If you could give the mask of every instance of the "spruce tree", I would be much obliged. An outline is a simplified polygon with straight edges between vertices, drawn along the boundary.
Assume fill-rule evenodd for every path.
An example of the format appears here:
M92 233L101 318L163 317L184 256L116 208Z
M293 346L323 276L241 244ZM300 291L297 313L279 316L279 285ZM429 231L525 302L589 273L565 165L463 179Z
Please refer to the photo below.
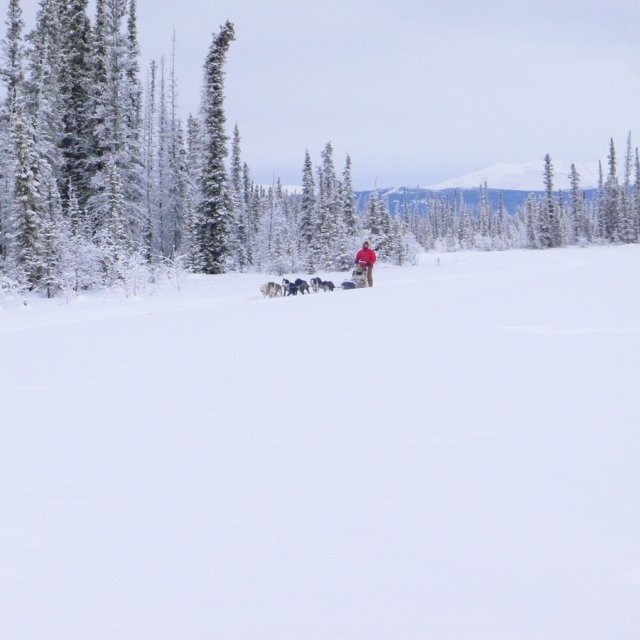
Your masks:
M490 234L491 218L491 207L489 202L488 189L487 183L485 182L480 185L480 199L478 216L479 230L479 234L484 237L488 237Z
M339 268L336 258L336 250L334 243L339 232L341 213L341 204L337 178L334 165L332 144L328 142L322 152L322 170L320 176L319 223L319 267L327 269L334 269Z
M610 142L608 161L609 171L604 187L602 212L604 219L604 228L605 238L612 242L617 242L620 238L620 190L617 175L617 168L616 153L613 138Z
M199 120L190 114L187 120L186 141L186 178L185 215L183 249L187 265L192 270L199 271L199 248L197 237L199 226L198 221L201 196L200 180L202 175L202 151L201 128Z
M541 225L542 213L539 204L533 194L530 194L527 199L525 205L526 246L531 249L542 248L542 243L540 238L542 223Z
M122 179L116 158L112 156L106 161L106 184L103 222L97 236L98 244L101 249L105 276L107 284L111 285L121 278L122 268L131 252L131 242L126 219L126 204L123 191Z
M546 154L544 161L544 185L545 189L544 210L541 216L540 221L539 237L542 248L557 247L561 245L561 233L558 209L553 194L553 182L554 174L553 167L550 155Z
M41 273L39 288L46 292L47 298L52 298L63 286L63 275L61 271L62 255L68 244L68 226L63 218L61 198L57 188L57 183L50 174L43 187L43 210L40 217L41 235L40 251Z
M156 146L156 88L157 66L156 60L152 60L148 70L144 115L143 138L144 184L144 193L141 238L141 245L145 258L150 261L155 252L154 235L157 197L155 178Z
M131 21L129 21L127 34L123 32L123 24L127 11L126 0L98 0L94 43L95 61L95 85L93 122L94 144L92 163L95 173L92 182L93 193L88 202L98 229L106 212L102 207L108 199L110 172L105 163L116 162L122 184L127 232L132 240L138 242L142 233L143 169L137 124L140 120L137 110L137 100L133 98L137 92L136 82L130 74L137 69L135 58L137 51L132 46Z
M458 227L458 240L462 249L467 250L473 248L474 239L474 235L471 211L471 208L462 201L460 207L460 219Z
M625 243L634 243L637 239L637 232L635 220L634 205L634 199L631 182L632 164L633 156L632 156L631 133L628 133L627 145L624 168L624 180L622 188L620 191L620 212L619 216L620 224L620 240Z
M358 222L353 188L352 175L352 161L348 154L345 163L345 167L342 176L342 187L341 191L342 209L342 214L347 234L352 237L356 236L358 230L357 228Z
M18 89L24 78L24 49L23 36L24 22L22 16L22 11L19 0L10 0L7 17L5 22L7 29L6 36L2 43L2 66L1 71L2 79L6 89L5 104L5 114L9 113L16 101Z
M176 38L174 30L172 42L172 60L170 77L169 114L169 143L168 147L169 159L169 188L168 192L169 202L169 217L171 221L172 257L178 253L182 256L189 252L185 244L185 238L189 237L188 222L190 215L187 210L189 206L188 192L189 180L187 165L187 154L183 126L177 114L178 106L178 90L175 70L176 48Z
M249 261L249 230L247 220L243 183L239 128L236 122L233 133L230 169L230 196L233 220L230 246L233 253L235 268L244 271Z
M168 257L171 253L173 243L172 232L172 221L170 220L169 185L170 176L169 159L170 131L169 132L165 84L165 67L164 58L160 60L160 76L157 115L157 154L155 162L156 170L154 180L154 189L156 196L154 205L157 222L158 254L163 257Z
M502 249L506 248L507 232L507 222L508 214L504 202L504 195L502 190L499 195L499 200L495 223L495 238L498 243L498 248Z
M93 81L92 44L91 26L86 13L88 0L69 0L63 13L62 56L64 66L60 81L62 95L64 135L61 142L62 154L61 190L64 202L69 206L69 189L72 189L80 207L84 208L91 193L90 184L91 129L91 89Z
M25 111L24 101L18 96L14 102L11 125L15 166L14 171L15 180L14 189L13 208L10 223L9 245L11 265L15 278L31 290L37 286L42 275L41 249L42 245L42 200L38 178L39 161L34 145L34 132L29 117Z
M570 213L572 236L571 241L580 243L586 239L586 225L584 203L580 187L580 176L574 164L572 164L570 170L569 179L570 177Z
M24 23L22 17L22 11L18 0L10 0L5 24L7 29L5 37L2 42L0 74L6 93L4 102L0 106L0 259L6 257L9 250L10 221L14 206L13 197L15 183L14 166L14 154L11 125L11 116L24 80L24 52L23 33Z
M224 73L223 69L228 49L235 36L233 24L227 21L218 34L214 36L205 64L205 79L202 110L203 116L203 167L201 183L202 195L199 212L197 237L199 258L199 268L203 273L214 274L222 273L227 269L229 254L229 237L231 217L231 208L227 186L225 159L227 155L223 87Z
M257 244L261 220L261 210L259 200L257 196L247 163L243 163L242 174L243 204L246 216L247 254L247 258L248 264L255 268L256 265Z
M315 259L315 254L312 249L317 233L317 215L316 190L313 172L313 167L310 155L308 150L306 150L302 177L302 190L299 234L300 240L300 252L306 259L306 268L309 273L314 273L317 267Z
M55 180L62 179L62 141L64 137L64 108L62 88L63 62L63 51L62 36L64 24L61 0L41 0L36 22L36 27L29 37L32 47L29 53L29 76L26 86L25 95L30 113L34 116L34 131L37 144L37 153L50 167Z

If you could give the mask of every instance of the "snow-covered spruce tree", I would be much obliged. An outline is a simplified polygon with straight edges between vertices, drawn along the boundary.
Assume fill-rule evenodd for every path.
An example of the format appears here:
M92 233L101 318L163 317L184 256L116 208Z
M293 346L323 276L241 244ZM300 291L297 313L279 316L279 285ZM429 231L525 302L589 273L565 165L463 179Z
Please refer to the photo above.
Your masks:
M266 270L271 273L275 273L281 276L286 273L295 271L299 265L297 257L297 223L295 210L292 206L292 199L283 191L281 183L278 178L274 187L269 189L267 196L268 215L264 217L268 224L267 235L267 255Z
M593 213L592 217L594 226L594 238L600 241L604 239L606 235L605 222L605 217L603 212L605 199L604 192L604 179L603 174L602 161L598 161L598 179L596 193L593 205Z
M247 213L244 194L243 177L240 144L241 140L239 129L236 122L233 133L230 169L230 196L232 212L232 228L230 245L233 257L233 264L235 269L241 272L247 268L249 261L250 230L247 221Z
M100 283L102 279L98 250L92 241L90 234L91 230L86 217L81 209L72 185L68 185L68 198L66 219L62 219L62 231L59 249L59 276L61 289L67 293L73 292L77 294L80 290L87 289Z
M143 119L143 151L144 173L144 190L141 237L140 241L143 252L147 261L151 261L155 248L154 238L155 218L156 213L155 204L157 200L155 177L155 163L157 150L156 145L156 95L157 63L153 59L149 66L147 77L145 104Z
M570 243L576 243L581 244L586 241L586 225L584 203L580 186L580 176L576 168L575 164L571 164L569 176L570 182L570 208L571 230L569 238Z
M337 270L347 270L352 264L354 249L354 234L349 233L347 222L345 218L345 204L344 184L339 182L338 185L338 198L339 202L336 221L336 233L333 245L333 268Z
M15 178L13 171L14 167L13 143L11 133L11 114L18 97L18 92L24 80L24 51L23 34L24 24L19 0L10 0L6 21L6 35L2 42L0 75L5 88L5 98L0 107L0 261L4 260L7 255L9 248L10 217L14 206L13 201ZM0 271L3 263L0 262Z
M631 178L632 168L632 156L631 133L628 133L627 144L624 168L624 180L620 194L620 212L619 216L620 224L620 240L625 243L631 243L636 242L638 236L636 226Z
M524 206L524 211L526 231L526 247L532 249L537 249L542 248L542 242L540 237L541 233L541 219L544 212L541 211L541 207L534 194L529 194Z
M61 197L57 189L57 184L52 175L47 175L42 188L43 210L41 214L41 253L40 257L42 270L38 288L46 293L48 298L54 297L57 292L63 288L62 262L63 252L67 250L70 240L70 230L67 221L63 218Z
M499 199L495 222L494 249L503 250L507 248L510 244L508 228L508 213L505 206L503 192L501 191L499 195Z
M17 98L18 89L24 79L24 47L23 38L24 22L22 16L22 11L19 0L10 0L5 24L7 29L5 38L2 43L2 65L1 72L6 91L4 103L6 113L9 113Z
M136 0L129 0L128 14L127 19L125 69L126 82L125 86L127 106L125 113L130 138L128 141L131 146L139 144L141 131L142 105L142 89L140 81L140 73L139 62L140 52L137 31L137 5Z
M460 213L460 218L458 226L458 241L461 249L466 250L473 248L474 244L474 234L471 210L471 208L462 201L462 195L459 209Z
M368 236L371 243L374 244L373 237L377 238L380 234L379 211L379 197L377 189L374 189L369 195L368 201L364 212L362 222L364 234Z
M318 267L315 252L311 250L315 237L317 229L317 210L316 191L311 158L308 150L306 150L302 177L302 190L300 220L299 237L300 241L299 248L300 255L305 259L305 266L308 273L314 273Z
M140 133L137 129L140 119L137 95L138 89L131 74L136 72L136 48L132 46L131 19L128 25L128 32L123 32L123 23L127 13L126 0L98 0L94 46L95 68L95 90L93 98L93 122L94 146L91 164L95 172L91 184L93 192L88 204L97 230L99 230L106 213L104 206L108 200L109 182L107 163L116 162L122 183L123 191L123 201L127 231L132 241L139 242L142 231L143 174L140 145Z
M567 246L571 232L571 226L570 213L562 190L559 190L557 200L557 208L559 224L559 232L560 244L557 246Z
M29 52L29 74L25 86L25 95L30 113L34 118L34 132L37 143L36 151L42 161L47 163L55 180L60 180L62 171L62 141L64 137L64 124L63 120L64 106L62 97L61 82L63 72L62 61L62 33L63 29L61 0L41 0L36 22L36 28L29 36L32 46Z
M154 235L157 239L156 254L166 259L171 253L173 241L172 234L172 224L170 218L169 193L169 182L170 178L169 159L170 134L168 123L165 82L165 67L164 58L160 59L160 73L157 118L157 150L155 164L154 184L155 200L153 204L155 213Z
M446 202L446 206L444 208L444 224L445 234L444 238L446 249L449 251L454 251L457 249L456 242L456 217L455 198Z
M384 199L380 198L377 189L369 194L369 199L362 217L362 230L364 234L369 240L372 246L377 252L380 259L385 260L389 257L390 249L389 245L391 234L391 221L390 214L387 203Z
M337 181L338 197L338 206L336 216L336 237L334 243L334 264L336 269L343 270L349 269L352 263L354 251L357 245L356 241L358 222L352 183L351 170L351 158L347 155L342 175L342 181Z
M182 128L177 116L177 84L175 76L175 35L174 38L168 96L164 58L161 60L159 90L157 100L151 99L151 104L157 103L156 133L154 137L152 127L150 138L156 138L155 151L152 155L152 189L154 196L151 204L155 218L154 235L158 240L154 244L154 253L163 258L174 259L178 253L188 253L189 249L183 245L185 237L191 238L191 232L187 228L188 185L187 156Z
M392 221L387 199L383 198L378 200L378 208L379 234L373 241L373 245L377 250L382 260L390 259L393 253L392 240Z
M223 91L224 65L228 49L235 36L233 24L227 21L218 34L214 36L205 64L205 78L202 109L203 167L201 182L202 196L197 224L197 250L198 254L197 267L199 271L210 274L218 274L227 270L229 257L229 235L231 219L231 208L227 186L225 159L227 155L227 137L225 133L224 95Z
M89 105L89 125L91 136L87 163L90 183L88 200L95 192L93 181L96 176L101 175L106 164L105 149L103 137L105 133L107 112L104 103L105 96L108 90L107 83L107 29L106 0L96 0L96 10L95 23L92 30L91 51L91 66L92 82L90 86ZM98 220L91 219L93 233L97 230ZM93 212L88 204L88 212L93 216Z
M187 228L190 215L189 210L188 188L189 178L187 164L187 152L182 122L178 117L178 92L175 68L176 46L175 30L172 42L172 61L170 79L169 143L168 147L169 163L169 188L168 192L169 202L168 210L171 223L171 231L172 247L171 258L175 259L179 256L182 263L186 263L186 255L189 251L184 239L190 237Z
M143 221L144 179L144 164L142 154L142 87L140 79L139 61L140 53L137 36L137 23L136 0L129 1L124 50L125 54L124 63L124 96L125 100L124 117L125 125L123 135L124 144L122 155L122 165L121 169L124 183L124 193L127 204L127 216L128 232L138 247L141 237Z
M91 87L93 82L92 43L91 25L86 13L88 0L70 0L63 5L61 51L63 65L60 76L60 85L63 114L63 136L61 141L62 161L60 184L63 202L69 207L69 188L72 188L81 210L85 209L90 193L90 172L89 161L91 153Z
M261 210L258 197L250 174L250 169L245 161L242 168L242 193L246 224L247 258L248 264L252 267L257 266L257 243L261 221Z
M478 223L479 227L478 232L482 238L486 238L490 236L491 228L491 207L489 202L488 189L486 181L480 185L480 199L478 211Z
M322 169L319 175L320 192L319 205L319 229L317 230L319 243L319 249L318 258L320 267L326 269L337 269L335 259L336 254L334 243L338 234L339 220L341 213L341 206L337 179L334 165L332 144L328 142L322 152Z
M611 242L616 242L620 240L620 190L617 175L617 165L615 148L613 138L610 141L608 160L609 172L604 186L603 199L601 213L603 217L603 229L605 239Z
M198 119L190 115L187 120L186 145L186 175L185 216L181 254L184 256L185 266L192 270L197 270L199 254L197 241L199 206L201 196L200 181L202 174L202 150L200 133L201 129Z
M132 250L131 241L126 218L126 205L120 170L115 156L107 159L106 170L106 188L104 194L105 201L101 208L104 213L103 221L97 235L98 246L101 250L105 281L108 286L115 284L122 276L123 267Z
M358 234L358 218L356 208L352 178L352 162L350 156L347 154L344 170L342 176L341 202L342 210L342 215L344 222L347 235L353 238Z
M12 108L11 125L14 163L13 174L15 178L13 204L9 226L9 235L8 256L10 269L14 278L23 286L33 290L38 284L42 275L42 200L38 178L39 161L34 144L34 131L19 93Z
M540 217L539 237L540 243L542 248L560 247L562 243L558 209L553 194L553 183L554 173L552 161L550 155L546 154L544 161L544 184L545 190L544 209Z

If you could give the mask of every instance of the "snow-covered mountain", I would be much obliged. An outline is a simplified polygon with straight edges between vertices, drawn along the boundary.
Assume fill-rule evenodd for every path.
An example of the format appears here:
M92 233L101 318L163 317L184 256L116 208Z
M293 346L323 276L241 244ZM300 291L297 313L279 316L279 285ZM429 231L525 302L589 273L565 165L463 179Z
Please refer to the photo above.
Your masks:
M489 188L504 190L539 191L544 190L543 172L544 164L542 160L533 160L524 164L506 163L498 163L477 171L443 181L437 184L426 187L430 190L437 191L454 188L465 189L477 188L486 182ZM581 179L581 188L586 189L597 186L598 178L598 161L582 163L575 163ZM570 186L569 177L571 162L553 160L554 176L554 189L568 190Z

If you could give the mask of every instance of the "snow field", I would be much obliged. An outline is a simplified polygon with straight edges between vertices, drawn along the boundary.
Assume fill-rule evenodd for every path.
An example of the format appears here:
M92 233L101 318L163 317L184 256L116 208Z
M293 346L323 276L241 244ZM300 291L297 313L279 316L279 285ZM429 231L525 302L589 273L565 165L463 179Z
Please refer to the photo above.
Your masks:
M183 289L132 300L94 294L68 304L40 301L0 304L0 514L0 624L3 636L17 640L182 640L272 638L420 638L492 640L636 640L640 631L640 451L638 373L640 350L639 246L529 252L425 254L417 268L377 267L374 288L263 301L257 289L269 277L241 274L189 278ZM320 274L339 283L345 274Z

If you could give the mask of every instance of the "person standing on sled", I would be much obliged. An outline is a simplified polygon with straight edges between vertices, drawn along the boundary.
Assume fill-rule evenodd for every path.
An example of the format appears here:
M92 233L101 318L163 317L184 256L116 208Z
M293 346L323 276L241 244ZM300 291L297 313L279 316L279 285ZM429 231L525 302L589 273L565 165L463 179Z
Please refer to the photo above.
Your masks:
M362 248L357 253L355 257L355 264L360 264L367 267L367 278L369 287L373 286L372 270L377 258L375 251L371 249L368 241L365 241Z

